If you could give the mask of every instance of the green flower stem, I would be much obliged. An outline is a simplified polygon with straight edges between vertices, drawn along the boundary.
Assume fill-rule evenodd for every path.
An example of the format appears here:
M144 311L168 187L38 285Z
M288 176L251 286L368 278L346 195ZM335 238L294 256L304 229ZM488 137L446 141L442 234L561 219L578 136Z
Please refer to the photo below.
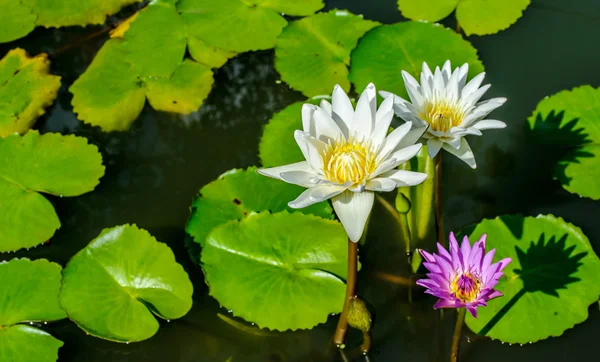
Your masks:
M435 181L434 195L435 205L435 214L437 237L438 241L441 245L446 246L446 242L442 208L442 152L441 150L435 158Z
M463 328L466 311L465 307L458 310L457 320L456 323L452 342L452 346L450 358L450 362L457 362L459 359L459 353L460 345L462 334L462 328Z
M372 343L372 337L370 332L366 331L367 332L363 332L363 342L361 346L360 345L360 349L363 354L367 354L370 351Z
M406 255L410 255L411 251L411 238L412 238L409 227L407 214L403 213L399 213L394 206L389 203L386 199L381 196L377 194L376 197L378 201L391 215L396 221L399 225L402 239L405 241L405 247Z
M333 341L336 346L341 346L344 344L345 338L348 328L347 316L349 307L350 299L355 296L356 292L357 263L358 251L357 244L348 239L348 275L346 285L346 294L343 308L334 336Z

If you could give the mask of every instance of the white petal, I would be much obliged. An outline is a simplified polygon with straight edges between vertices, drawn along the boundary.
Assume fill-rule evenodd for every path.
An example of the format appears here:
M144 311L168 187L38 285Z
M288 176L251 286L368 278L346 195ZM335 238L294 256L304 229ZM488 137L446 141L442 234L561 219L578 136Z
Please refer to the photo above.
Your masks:
M506 127L506 125L504 122L497 120L485 119L487 120L482 120L475 123L470 127L472 127L480 130L493 129L501 129Z
M366 185L365 189L371 191L379 191L388 192L393 190L397 187L395 181L389 178L378 177L373 179L372 179L367 182Z
M339 138L343 133L342 132L334 120L321 108L317 108L313 115L315 124L316 134L314 137L326 143L330 140L335 140Z
M506 98L493 98L488 100L480 102L473 110L463 121L461 125L463 127L468 127L472 123L483 118L495 109L501 106L506 102Z
M289 206L294 209L303 208L322 201L326 200L335 196L345 191L347 186L337 185L317 185L306 190L301 194L294 200L288 203Z
M449 132L448 132L451 137L462 137L469 134L473 135L480 136L482 135L481 131L473 127L463 128L465 127L455 127L451 128Z
M303 130L308 133L315 137L316 137L315 123L313 117L314 112L317 110L317 107L311 104L303 104L302 109L302 120Z
M354 242L358 242L362 235L369 215L373 206L374 198L374 192L365 192L355 193L350 191L346 191L341 194L333 198L333 206L336 213L347 233L350 240Z
M375 177L394 168L403 163L414 157L418 153L422 147L421 143L406 147L392 153L389 157L389 159L380 164L374 172L373 171L372 177Z
M465 98L467 97L473 92L477 90L481 84L485 76L485 72L482 72L476 76L464 86L461 92L461 98Z
M336 116L346 124L347 129L351 129L352 121L354 117L354 110L350 101L347 95L342 88L337 84L334 88L332 95L332 109L333 113L332 118L335 118Z
M462 90L466 83L468 72L469 67L468 63L464 63L459 69L459 79L458 83L459 89L460 94L462 94Z
M387 158L390 154L396 150L399 144L408 133L412 126L412 122L407 122L393 130L384 140L381 148L377 157L379 161Z
M391 170L379 176L382 178L387 178L393 180L396 184L397 187L414 186L422 183L427 177L426 173L417 172L402 170Z
M444 83L447 85L451 76L452 71L451 67L451 63L450 60L447 60L444 64L442 68L442 76L444 80Z
M430 69L427 64L427 63L424 62L422 66L422 70L420 80L421 78L421 82L420 84L422 89L422 93L425 98L432 98L433 94L433 75Z
M295 170L282 172L281 171L279 175L282 180L288 183L295 184L300 186L309 188L316 186L320 181L319 176L312 168L308 171L301 171Z
M428 128L427 126L423 127L417 127L410 130L407 134L400 142L396 147L398 149L404 148L414 144L418 142L420 138L421 138Z
M262 168L257 170L258 173L265 176L278 179L283 180L280 174L286 172L294 171L307 172L314 172L307 161L302 161L295 163L276 167L268 168Z
M465 107L471 107L475 105L487 91L491 86L492 85L487 84L473 92L468 96L465 98L463 98L463 103Z
M442 73L439 67L435 67L433 86L434 90L441 91L445 88L445 83L443 78Z
M327 145L309 134L303 131L295 130L294 135L295 139L303 154L305 158L314 170L318 171L322 170L322 160L321 155Z
M332 116L332 106L326 99L322 99L320 103L320 108L321 108L330 116Z
M459 75L459 71L457 68L457 70L453 72L448 81L446 86L446 90L447 98L452 101L455 102L459 99L458 80Z
M458 148L460 146L461 142L461 137L456 137L450 140L446 140L445 142L450 145L450 146L454 148Z
M393 107L394 103L393 101L393 97L387 97L381 104L376 114L375 127L371 135L371 139L372 145L375 149L379 149L387 134L394 114Z
M457 149L445 144L443 149L456 156L463 161L468 164L471 168L476 169L476 162L472 151L466 140L462 137L460 147Z
M438 153L443 145L443 142L436 138L432 138L427 141L428 153L430 157L430 158L434 158Z
M374 85L371 82L362 93L357 103L352 125L350 135L356 134L359 138L366 139L370 136L375 124L376 104L376 90Z
M421 93L421 88L418 82L406 71L402 71L402 76L404 80L406 89L413 104L416 108L422 108L424 101L423 97Z

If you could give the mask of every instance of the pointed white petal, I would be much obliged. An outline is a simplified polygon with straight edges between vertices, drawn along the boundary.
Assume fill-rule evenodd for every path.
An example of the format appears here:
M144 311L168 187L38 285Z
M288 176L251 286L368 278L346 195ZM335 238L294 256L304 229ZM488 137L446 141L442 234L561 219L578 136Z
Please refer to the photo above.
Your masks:
M378 177L367 181L365 189L370 191L387 192L394 190L397 186L395 181L389 178Z
M457 68L457 70L453 72L448 81L446 85L446 93L447 99L451 100L452 102L456 102L460 97L458 89L458 83L459 71Z
M342 132L334 120L321 108L317 108L313 115L315 124L316 134L314 137L326 143L330 140L335 140L339 138L343 133Z
M446 140L445 142L450 145L450 146L454 148L458 148L460 146L461 142L461 137L456 137L450 140Z
M375 126L371 135L371 143L374 149L379 149L385 138L388 132L394 114L393 107L393 97L387 97L381 104L377 111L376 116Z
M420 108L424 105L424 100L421 92L421 88L418 82L406 71L402 71L402 76L404 80L406 88L412 103L416 108Z
M332 95L332 108L333 114L332 118L335 118L336 116L346 124L347 129L351 129L352 121L354 117L354 110L350 101L347 95L342 88L338 84L334 88Z
M325 148L326 144L307 133L302 131L296 130L294 134L295 139L303 154L305 158L314 170L318 171L322 170L322 160L321 155Z
M482 72L476 76L464 86L461 92L461 98L465 98L467 97L473 92L477 90L481 84L485 76L485 72Z
M473 110L463 121L461 125L463 127L467 127L474 122L482 119L488 115L492 111L501 106L506 102L506 98L493 98L488 100L480 102Z
M326 99L322 99L320 103L320 108L321 108L330 116L332 116L332 106Z
M441 148L443 144L443 142L436 138L432 138L427 141L428 153L430 157L430 158L434 158L437 155Z
M460 147L457 149L445 144L443 149L456 156L463 161L468 164L471 168L476 169L476 162L472 151L466 140L462 137Z
M386 173L381 175L380 177L389 178L395 182L397 187L414 186L422 183L427 177L426 173L417 172L402 170L391 170Z
M506 125L504 122L497 120L485 119L487 120L482 120L475 123L470 127L475 128L479 130L494 129L501 129L506 127Z
M374 198L374 192L365 192L355 193L350 191L346 191L341 194L334 197L332 201L335 212L345 229L350 240L354 242L358 242L362 235L369 215L373 206Z
M359 138L366 139L370 136L375 124L376 106L376 90L374 85L371 82L365 89L358 100L351 129L350 135L356 134Z
M442 73L439 67L435 67L434 77L434 81L433 86L434 90L439 92L443 90L445 87L445 83L443 78Z
M458 83L459 89L460 94L462 94L462 90L466 83L468 72L469 67L468 63L464 63L459 69L459 79Z
M469 108L475 105L487 91L491 86L490 84L487 84L473 92L468 96L465 99L464 97L462 102L465 107L469 107Z
M398 149L404 148L417 143L419 140L424 134L428 128L428 126L415 126L415 128L411 129L395 148Z
M314 172L307 161L302 161L295 163L276 167L268 168L262 168L257 170L258 173L264 176L282 180L284 179L280 175L281 173L293 171L308 172Z
M316 111L317 107L311 104L303 104L302 109L302 122L304 131L310 134L314 137L316 137L315 124L313 117L314 112Z
M320 181L319 176L312 168L308 171L304 171L294 170L282 172L281 171L279 175L282 180L288 183L295 184L300 186L309 188L316 186Z
M379 161L387 158L390 154L396 150L399 144L405 137L409 132L412 126L412 122L407 122L393 130L384 140L381 148L377 157Z
M373 178L379 175L392 169L414 157L418 153L422 147L422 144L419 143L396 151L390 155L388 160L379 165L377 169L373 172L372 176Z
M322 201L326 200L335 196L345 191L347 186L337 185L317 185L306 190L301 194L294 200L288 203L289 207L296 209L303 208Z
M442 76L445 84L448 84L448 82L451 76L452 71L451 67L451 63L450 60L447 60L444 64L442 68Z

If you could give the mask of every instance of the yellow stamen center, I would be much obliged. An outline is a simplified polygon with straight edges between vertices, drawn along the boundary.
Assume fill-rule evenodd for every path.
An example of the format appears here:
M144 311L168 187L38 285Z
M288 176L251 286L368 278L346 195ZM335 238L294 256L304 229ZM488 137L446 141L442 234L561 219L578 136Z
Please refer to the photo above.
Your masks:
M443 132L447 132L453 127L461 125L465 115L463 110L457 104L442 100L444 101L427 102L424 107L424 111L420 114L420 118L426 121L430 126L432 130Z
M481 289L481 281L475 276L469 273L465 273L457 276L452 282L450 288L455 297L463 302L471 302L477 298Z
M364 184L369 176L374 172L376 168L375 155L369 142L361 142L353 138L348 139L342 138L342 139L330 142L322 153L324 176L331 181L339 184L343 184L350 181L354 184Z

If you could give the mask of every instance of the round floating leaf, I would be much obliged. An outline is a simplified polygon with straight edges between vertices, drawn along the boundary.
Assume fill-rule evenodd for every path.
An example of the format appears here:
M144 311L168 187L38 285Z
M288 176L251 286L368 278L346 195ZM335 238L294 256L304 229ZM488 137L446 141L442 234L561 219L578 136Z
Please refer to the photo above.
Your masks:
M496 33L509 27L522 17L524 10L530 5L530 0L461 0L458 5L456 11L457 20L467 35L486 35Z
M0 62L0 138L15 133L24 133L32 127L36 119L44 113L44 109L52 103L55 98L60 87L60 77L49 74L50 63L44 53L34 57L28 57L26 52L22 49L17 48L10 51Z
M14 40L24 36L33 30L35 26L54 27L60 27L77 25L100 24L104 23L107 16L115 13L125 6L142 0L63 0L59 1L49 0L0 0L0 8L2 12L0 16L0 43Z
M177 263L171 250L164 244L159 242L146 231L130 225L123 225L104 230L86 247L72 257L63 272L63 285L60 297L60 305L67 313L69 317L88 333L98 337L120 342L140 341L151 337L157 332L159 325L153 314L165 319L181 318L191 309L193 287L184 269Z
M589 306L597 301L600 294L600 285L597 280L600 273L600 260L594 252L587 238L578 227L552 215L541 215L536 217L504 216L480 222L471 234L475 238L484 233L488 234L487 249L496 248L495 260L511 257L512 261L504 270L505 275L495 288L503 293L503 297L490 301L488 306L478 309L478 319L468 316L466 322L470 329L479 334L510 343L521 343L534 342L552 336L559 336L566 330L587 319Z
M357 89L363 89L369 82L373 82L379 90L389 91L403 97L408 97L401 74L402 69L408 72L417 78L421 71L423 62L427 62L430 67L441 66L449 58L454 66L458 66L468 62L470 66L469 74L475 75L483 71L483 66L477 56L476 49L467 41L453 31L435 24L416 22L403 22L391 25L383 25L373 29L363 36L355 50L353 51L349 77Z
M298 102L290 105L274 115L273 117L265 127L259 144L259 156L263 167L273 167L303 161L304 157L294 138L294 131L302 129L302 121L301 110L303 104L308 103L318 105L321 99L330 97L316 97L303 102Z
M562 147L564 151L562 156L555 169L554 178L558 180L567 191L596 200L600 199L600 185L597 181L600 174L600 164L599 159L600 149L600 88L595 89L588 85L569 90L562 91L541 101L528 119L530 128L539 141L555 149Z
M311 328L326 321L329 314L340 312L344 303L345 285L341 278L346 278L347 256L347 237L343 228L338 222L300 213L289 213L284 211L276 214L266 212L251 215L241 221L231 221L216 228L211 232L204 243L201 258L202 265L211 294L226 308L232 310L233 314L255 323L260 327L279 331Z
M210 46L233 52L243 52L253 50L269 49L275 45L277 38L288 22L279 14L283 12L289 15L309 15L322 8L325 4L320 0L295 1L285 0L257 0L253 1L243 0L179 0L177 8L187 25L189 34L201 40Z
M404 17L414 20L421 20L435 22L444 19L456 9L456 13L457 21L464 30L467 35L475 34L482 35L493 34L505 29L514 23L521 17L523 12L530 4L530 0L432 0L428 1L416 0L398 0L398 5Z
M172 2L164 0L150 3L147 7L131 17L111 34L113 38L103 46L86 72L69 88L73 95L73 109L84 122L99 126L105 131L126 131L139 115L147 97L151 105L158 110L188 114L198 109L210 91L213 82L212 72L208 67L225 60L221 58L230 54L220 51L215 55L211 55L194 40L192 54L197 58L210 63L206 66L191 60L183 60L188 36L185 23ZM199 56L206 51L207 55Z
M192 211L186 227L187 233L191 235L196 242L203 245L208 234L213 228L232 220L241 220L253 212L265 211L278 212L284 210L295 210L288 207L287 203L295 199L304 189L300 187L266 177L258 174L255 167L251 167L246 170L238 169L231 170L222 175L218 179L203 187L192 204ZM325 201L296 211L308 214L312 214L326 218L333 218L331 206Z
M188 50L192 58L198 62L206 65L212 68L219 68L225 64L228 60L236 55L236 53L214 47L207 44L203 41L193 36L188 36Z
M42 330L18 323L58 320L66 317L65 313L59 306L58 301L61 284L61 267L57 264L42 260L31 261L27 259L14 259L8 262L0 263L0 323L0 354L2 361L21 362L35 361L44 362L55 362L58 357L58 349L64 344Z
M104 173L105 168L102 164L102 158L96 146L88 144L86 138L49 133L41 135L36 131L30 131L24 135L12 135L0 140L0 210L4 210L0 215L0 252L13 251L26 247L31 247L47 241L61 225L52 206L39 192L63 196L76 196L93 190Z
M319 13L309 17L292 22L284 30L278 39L275 51L275 65L283 80L293 88L298 90L308 96L313 96L323 94L330 94L334 86L338 84L347 91L351 90L348 78L348 66L350 62L350 55L362 34L379 24L345 11L333 10L326 13Z

